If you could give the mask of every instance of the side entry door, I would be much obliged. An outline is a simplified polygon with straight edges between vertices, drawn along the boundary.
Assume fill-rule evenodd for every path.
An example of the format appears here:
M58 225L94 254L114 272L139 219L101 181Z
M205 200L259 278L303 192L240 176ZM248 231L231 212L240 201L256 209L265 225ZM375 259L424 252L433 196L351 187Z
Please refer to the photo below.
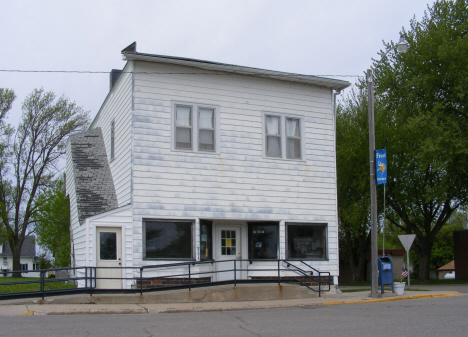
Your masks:
M97 227L96 230L97 239L96 240L97 244L96 275L97 278L96 283L96 287L100 289L122 289L122 271L120 268L122 265L121 232L121 228L115 227Z

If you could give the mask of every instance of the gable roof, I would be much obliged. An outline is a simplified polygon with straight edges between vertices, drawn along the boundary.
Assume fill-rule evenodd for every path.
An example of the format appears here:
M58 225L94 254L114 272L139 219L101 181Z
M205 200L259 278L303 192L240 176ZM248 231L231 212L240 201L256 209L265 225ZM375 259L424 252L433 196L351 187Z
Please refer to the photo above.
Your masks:
M443 266L437 269L439 271L454 271L455 269L455 263L456 262L452 261Z
M91 216L109 211L118 207L117 198L113 181L104 144L101 128L97 128L69 136L72 158L79 223L83 223L85 219Z
M25 237L21 250L20 256L25 257L32 257L36 256L35 243L35 236L33 235L27 235L29 236L25 236ZM0 256L13 256L10 246L8 241L4 241L6 242L3 242L3 250L0 254Z
M258 68L241 66L210 61L187 58L154 54L140 53L136 52L136 42L134 42L122 50L123 59L129 61L135 60L180 65L199 68L216 71L269 78L286 81L303 83L327 87L331 89L340 90L347 88L351 84L346 81L310 75L306 75L268 70Z

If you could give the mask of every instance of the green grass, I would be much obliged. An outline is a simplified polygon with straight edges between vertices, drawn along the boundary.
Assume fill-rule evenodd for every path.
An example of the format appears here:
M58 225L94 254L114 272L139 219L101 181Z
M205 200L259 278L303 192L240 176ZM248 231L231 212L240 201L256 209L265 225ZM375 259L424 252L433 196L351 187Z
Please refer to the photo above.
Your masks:
M371 291L370 285L369 288L365 288L347 289L340 289L343 293L362 292ZM405 291L430 291L426 289L410 288L405 288ZM391 291L391 288L384 287L384 291ZM378 290L379 292L381 289L379 285Z
M0 293L10 293L23 292L40 291L40 283L18 283L21 282L36 281L40 281L40 278L32 278L20 277L22 278L14 277L0 277ZM65 289L76 288L76 285L69 284L63 281L54 281L54 279L47 279L44 285L44 290L61 289ZM16 283L18 284L4 285L1 283Z
M424 282L418 281L415 279L411 279L411 285L420 285L422 286L427 285L458 284L468 284L468 280L456 280L446 279L442 280L436 279L432 279L428 281ZM366 286L371 287L371 282L359 282L357 283L340 283L339 286L358 286L356 287L362 286ZM401 280L399 279L395 279L394 282L398 282ZM407 279L402 280L407 283Z

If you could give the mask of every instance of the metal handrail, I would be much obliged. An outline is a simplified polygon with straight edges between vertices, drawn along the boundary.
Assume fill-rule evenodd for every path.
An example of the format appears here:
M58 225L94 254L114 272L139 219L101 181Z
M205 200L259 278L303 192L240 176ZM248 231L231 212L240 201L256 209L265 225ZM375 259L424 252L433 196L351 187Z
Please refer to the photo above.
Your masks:
M18 293L0 294L0 299L40 295L43 300L46 294L57 294L78 292L81 293L89 293L90 297L94 292L98 291L133 292L139 292L142 296L144 291L149 291L176 288L188 288L189 292L194 286L203 286L215 284L220 284L233 283L235 287L240 282L276 282L275 278L270 280L238 279L238 272L276 272L278 285L288 281L281 277L283 271L294 271L316 282L313 276L309 276L307 271L298 267L293 263L301 263L318 273L319 295L321 297L321 287L322 283L328 283L330 292L330 272L322 272L314 268L305 262L300 260L291 261L282 259L271 260L253 259L232 259L219 261L212 260L202 261L192 261L134 267L86 267L54 268L29 271L21 271L22 274L27 273L39 273L39 280L33 280L1 283L0 277L0 285L26 284L36 283L40 283L40 290ZM145 272L157 272L162 269L174 268L177 267L188 268L186 273L182 271L175 274L158 275L157 278L183 278L188 277L188 284L173 286L159 286L148 288L143 286L143 280L154 277L144 276ZM132 280L136 282L136 287L131 289L121 289L113 290L96 288L97 280ZM125 277L123 273L118 277L98 277L97 270L108 269L133 270L134 277ZM45 284L49 282L61 282L59 281L83 282L81 287L70 289L45 289ZM224 281L192 282L205 275L215 275L229 272L233 272L233 279ZM51 272L56 272L61 270L69 272L73 271L75 275L72 277L57 279L49 279L44 276ZM232 268L225 268L220 270L216 268L210 271L202 270L194 270L194 266L201 266L209 264L215 266L221 263L228 264L232 263ZM247 268L254 262L267 262L276 263L275 267L271 266L273 265L252 269ZM302 281L295 279L295 281L315 292L317 291L302 282ZM328 274L328 282L322 282L322 274ZM286 269L280 263L286 263L287 267ZM243 267L241 263L245 263L248 267ZM294 266L294 270L290 269L289 266Z
M328 291L330 291L330 272L322 272L314 268L308 264L301 260L290 261L288 260L284 260L285 264L286 262L287 264L288 269L290 266L296 267L295 271L299 272L299 273L315 282L315 280L313 276L313 271L318 272L319 281L318 279L319 294L319 298L321 295L321 274L325 274L328 273L328 282L324 282L328 284ZM293 262L300 262L302 263L308 267L313 270L310 272L312 276L308 275L306 271L293 264ZM316 290L304 284L299 280L297 281L311 290L316 292Z

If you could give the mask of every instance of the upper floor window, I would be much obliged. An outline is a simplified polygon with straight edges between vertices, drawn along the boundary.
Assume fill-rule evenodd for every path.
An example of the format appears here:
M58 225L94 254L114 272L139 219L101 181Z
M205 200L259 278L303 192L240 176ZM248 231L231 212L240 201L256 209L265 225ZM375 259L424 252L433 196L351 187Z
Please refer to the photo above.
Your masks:
M113 160L115 156L115 121L113 120L110 125L110 159Z
M302 159L301 150L302 145L301 138L301 126L300 119L296 118L290 118L286 117L286 157L289 159Z
M302 159L303 145L303 127L302 118L277 114L264 114L265 156L268 157L274 157L288 159Z
M194 104L173 104L174 123L173 148L179 150L217 152L218 140L217 141L218 119L218 110L216 107Z

